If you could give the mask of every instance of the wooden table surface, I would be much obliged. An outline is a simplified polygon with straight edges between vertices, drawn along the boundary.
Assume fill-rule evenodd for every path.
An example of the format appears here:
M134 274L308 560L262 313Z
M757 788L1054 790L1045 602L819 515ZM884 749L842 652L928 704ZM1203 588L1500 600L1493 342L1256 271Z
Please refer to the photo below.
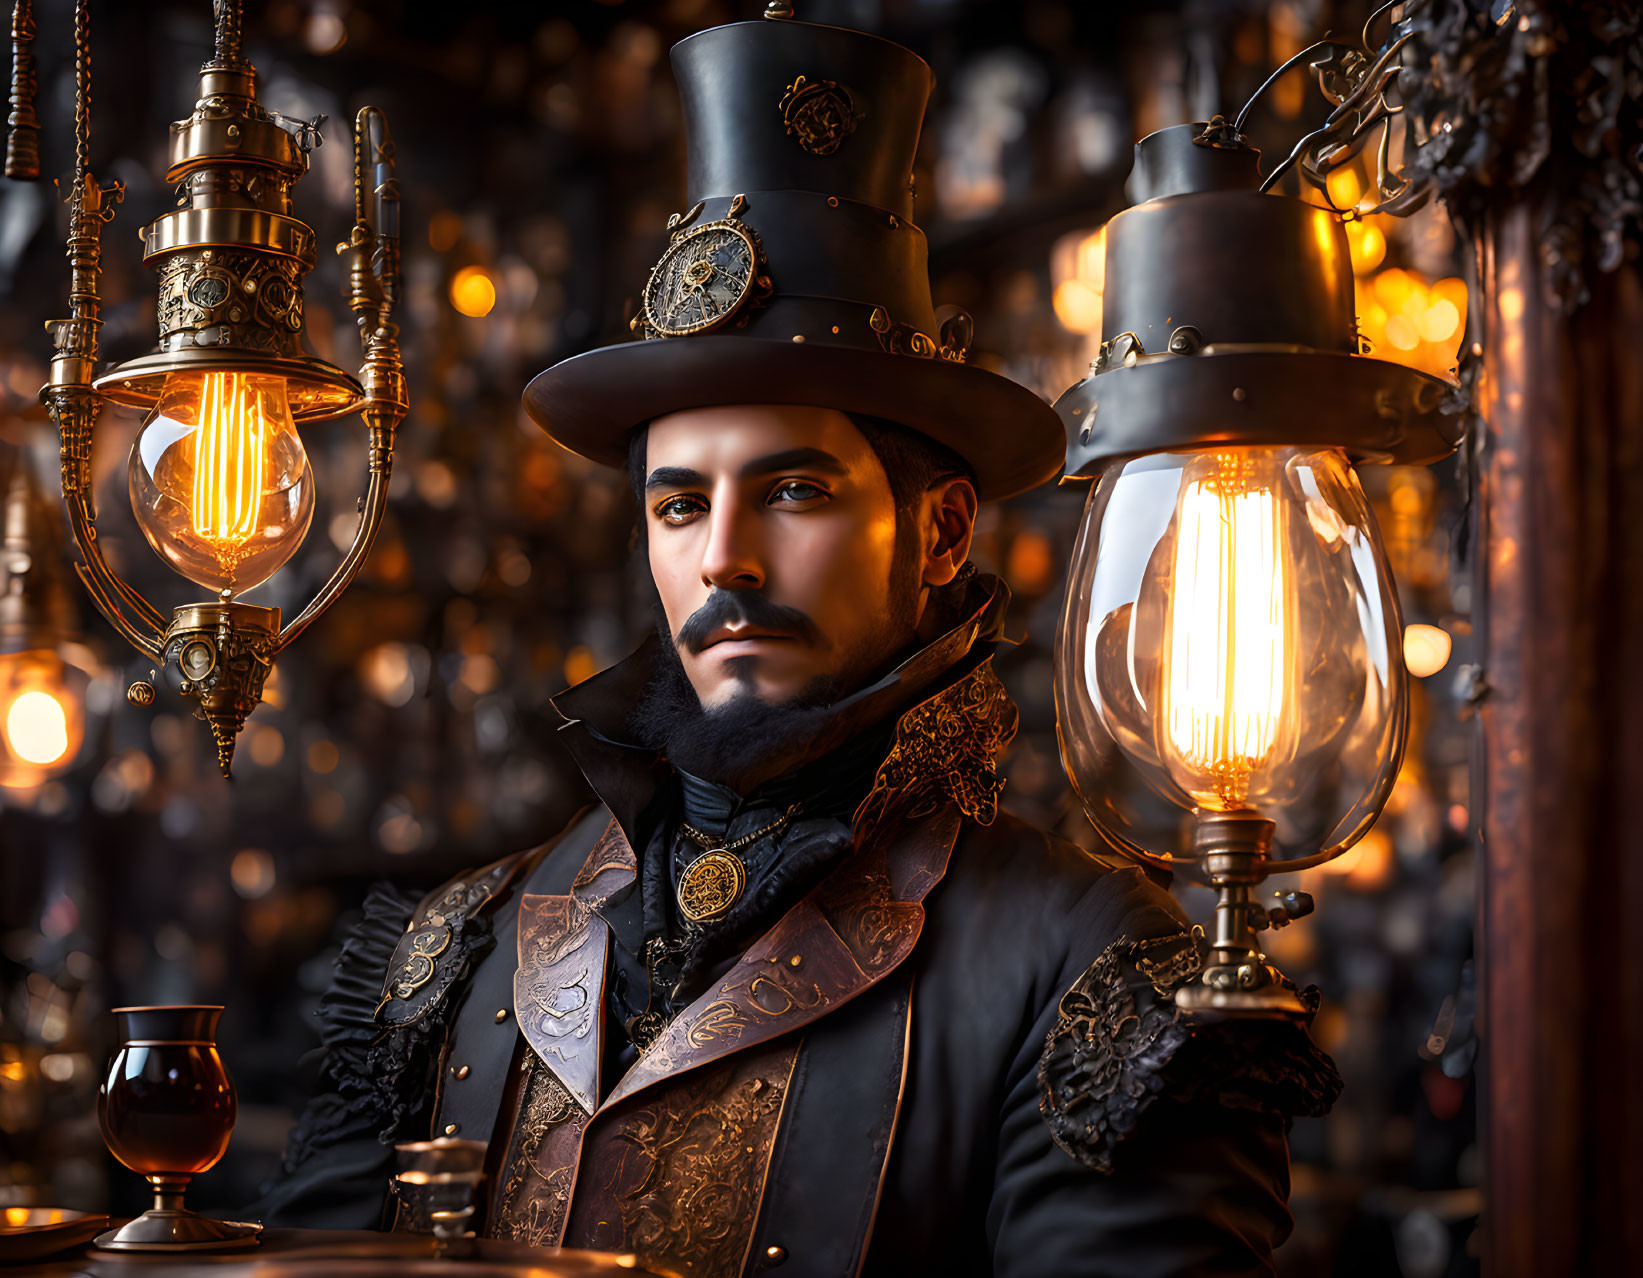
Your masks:
M436 1257L431 1237L398 1233L279 1229L266 1229L256 1247L219 1253L161 1253L107 1252L81 1247L43 1260L19 1265L0 1264L4 1278L210 1278L311 1278L324 1274L344 1278L398 1278L402 1275L427 1275L442 1278L626 1278L655 1274L638 1266L633 1257L567 1249L534 1248L523 1244L483 1239L467 1241L469 1254Z

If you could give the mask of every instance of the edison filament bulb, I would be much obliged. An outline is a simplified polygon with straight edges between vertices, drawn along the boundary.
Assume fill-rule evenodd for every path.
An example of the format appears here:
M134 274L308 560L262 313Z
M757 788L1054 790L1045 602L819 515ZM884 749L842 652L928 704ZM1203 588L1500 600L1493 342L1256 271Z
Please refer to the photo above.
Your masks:
M1289 508L1277 491L1279 477L1270 459L1230 450L1195 459L1184 470L1177 506L1175 542L1167 569L1171 583L1166 598L1157 726L1158 753L1172 779L1201 806L1231 811L1249 806L1252 781L1268 777L1293 748L1297 713L1290 666L1297 644L1293 574L1285 560L1284 522Z
M235 372L186 372L169 375L159 400L140 430L129 460L129 487L136 519L149 543L175 570L204 587L238 593L262 583L289 560L307 532L315 506L311 466L291 415L284 378Z
M1210 812L1256 813L1275 822L1273 857L1304 856L1353 842L1372 824L1396 776L1408 713L1397 600L1375 520L1348 459L1336 449L1310 447L1228 447L1114 461L1093 484L1075 552L1057 658L1057 721L1065 762L1091 818L1108 841L1123 849L1178 856L1191 846L1192 822Z

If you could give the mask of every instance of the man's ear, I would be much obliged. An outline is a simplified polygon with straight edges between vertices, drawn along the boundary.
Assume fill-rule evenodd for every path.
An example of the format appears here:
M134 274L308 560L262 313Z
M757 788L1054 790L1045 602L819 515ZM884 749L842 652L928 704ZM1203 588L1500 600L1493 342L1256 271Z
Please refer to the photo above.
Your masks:
M921 521L927 535L921 583L929 587L941 587L951 582L968 559L978 507L974 486L968 478L955 475L939 482L926 492L922 500Z

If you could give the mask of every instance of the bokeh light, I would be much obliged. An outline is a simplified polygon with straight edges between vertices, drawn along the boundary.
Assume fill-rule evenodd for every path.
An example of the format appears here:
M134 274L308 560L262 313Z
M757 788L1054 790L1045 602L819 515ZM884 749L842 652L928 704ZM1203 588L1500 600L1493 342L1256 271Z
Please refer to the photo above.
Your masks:
M468 266L459 270L453 278L450 287L450 299L453 306L459 313L472 318L482 318L490 314L497 300L495 284L488 272L478 266Z
M1417 677L1427 677L1439 672L1448 661L1452 646L1451 636L1440 627L1419 623L1407 625L1404 635L1404 657L1406 666L1411 674Z

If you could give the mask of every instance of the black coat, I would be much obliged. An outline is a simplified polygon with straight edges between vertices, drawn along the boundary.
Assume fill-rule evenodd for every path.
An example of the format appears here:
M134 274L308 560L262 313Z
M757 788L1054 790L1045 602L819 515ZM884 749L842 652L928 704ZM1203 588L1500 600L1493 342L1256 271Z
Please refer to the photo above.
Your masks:
M527 953L551 932L556 954L606 954L601 911L612 883L629 883L657 791L644 789L585 815L550 847L488 867L423 900L375 892L326 1004L330 1094L318 1099L295 1133L286 1175L261 1206L269 1222L358 1228L383 1222L394 1141L446 1132L492 1140L494 1173L515 1134L511 1092L531 1051L597 1112L567 1148L579 1152L562 1227L565 1244L628 1249L691 1275L755 1273L774 1262L797 1275L1142 1275L1266 1273L1291 1226L1285 1111L1326 1107L1336 1080L1302 1029L1183 1026L1167 999L1168 982L1190 977L1194 956L1186 922L1171 896L1133 867L1096 857L944 781L947 790L879 812L879 870L853 854L798 906L717 987L728 992L746 968L755 993L729 1014L710 988L642 1058L618 1091L607 1048L621 1029L597 976L577 986L548 971L548 1018L528 972L516 997L520 918L574 920L527 938ZM722 1129L727 1098L762 1067L779 1091L773 1118L709 1149L633 1168L642 1140L709 1116ZM709 1210L688 1195L719 1177L740 1189L729 1241L707 1250L678 1232ZM988 664L973 661L974 628L942 658L946 688L902 714L902 743L915 716L992 678ZM570 728L589 734L577 756L602 794L611 792L610 759L626 774L656 767L573 715ZM425 980L396 997L411 939L425 926L450 929ZM1181 959L1166 979L1144 957L1165 951ZM595 994L579 1050L577 1011L586 990ZM802 993L774 995L763 971ZM650 1061L649 1088L626 1095ZM863 907L862 882L883 882Z

